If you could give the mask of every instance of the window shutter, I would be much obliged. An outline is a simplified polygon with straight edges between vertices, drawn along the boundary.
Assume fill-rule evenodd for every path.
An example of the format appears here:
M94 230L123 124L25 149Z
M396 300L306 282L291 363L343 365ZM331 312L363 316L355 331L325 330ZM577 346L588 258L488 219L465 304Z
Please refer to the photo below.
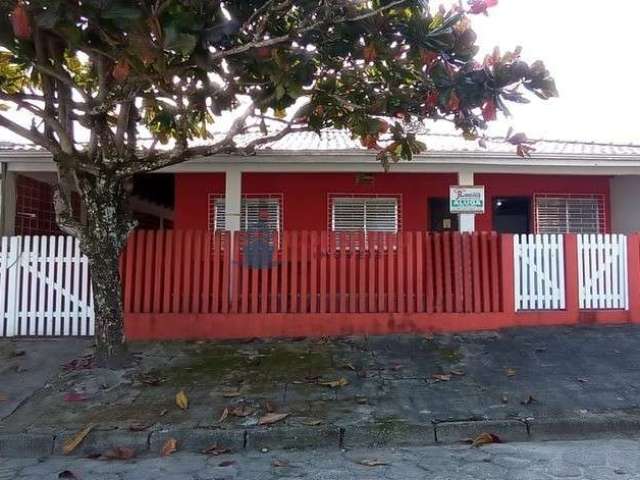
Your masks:
M214 231L219 230L226 230L225 213L225 202L224 198L214 198L214 210L213 215L210 215L210 230Z
M604 203L602 197L595 195L576 196L550 195L537 195L535 201L536 233L604 233L605 229Z
M241 230L246 231L280 231L280 201L276 198L247 198L242 201L241 224Z
M397 200L386 198L375 198L365 200L365 222L367 231L382 232L398 232L398 221Z
M241 211L240 227L242 231L261 231L265 230L274 231L280 231L281 219L281 198L258 197L242 198ZM210 209L210 230L226 230L225 211L225 199L221 197L214 197L212 212Z
M332 227L333 231L359 231L364 230L365 224L365 212L363 199L349 198L335 198L333 202L332 221Z
M347 197L338 197L333 199L332 206L332 231L357 231L394 232L398 232L398 202L396 198L387 198L379 197L369 198Z

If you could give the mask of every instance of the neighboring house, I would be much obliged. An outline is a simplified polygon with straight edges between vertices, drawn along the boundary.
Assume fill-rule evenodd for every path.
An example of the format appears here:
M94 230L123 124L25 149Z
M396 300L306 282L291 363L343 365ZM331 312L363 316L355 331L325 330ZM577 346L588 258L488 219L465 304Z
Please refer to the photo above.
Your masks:
M629 234L640 230L640 146L539 140L532 158L517 158L513 145L493 138L484 149L455 135L432 134L422 138L429 150L384 172L373 154L344 132L329 130L322 133L295 133L262 148L253 156L222 155L194 160L136 179L132 204L144 229L164 229L158 233L138 233L122 262L130 338L157 338L374 332L495 327L514 324L567 323L578 321L578 313L590 300L583 284L578 308L578 284L568 277L566 290L558 269L574 269L589 286L585 267L613 264L619 237L603 236L604 248L578 262L586 237L566 237L566 250L554 250L545 242L538 259L535 254L525 262L510 237L438 235L419 237L426 232L496 232L500 234ZM3 167L3 233L40 235L57 233L51 209L51 185L55 179L54 165L47 153L24 145L0 144L0 161ZM264 262L254 271L240 260L244 248L221 231L273 231L277 243L270 242L274 274L265 273ZM485 213L476 215L449 213L449 186L480 185L485 189ZM622 270L594 272L598 285L619 291L621 296L608 302L603 309L633 311L636 293L622 290L634 287L635 278L614 279ZM547 309L558 310L556 317L513 317L515 310L534 310L533 294L562 299ZM617 312L595 317L611 321L628 321L631 316ZM308 313L308 321L292 327L289 313ZM628 250L625 236L623 263L634 262L639 252ZM338 313L361 316L340 316L343 325L322 316ZM378 236L382 232L400 243L389 246ZM529 279L522 272L529 260L535 264ZM359 237L332 237L331 233L358 232ZM553 276L535 285L545 268ZM238 315L247 322L229 322L229 315ZM464 321L458 317L462 313L481 315Z

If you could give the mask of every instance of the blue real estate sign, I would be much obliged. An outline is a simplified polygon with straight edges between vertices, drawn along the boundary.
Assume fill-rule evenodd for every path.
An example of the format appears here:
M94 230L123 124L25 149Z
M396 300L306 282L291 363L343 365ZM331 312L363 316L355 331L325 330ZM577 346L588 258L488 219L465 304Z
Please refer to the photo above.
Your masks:
M450 186L449 207L451 213L461 213L470 214L485 213L485 201L484 186Z

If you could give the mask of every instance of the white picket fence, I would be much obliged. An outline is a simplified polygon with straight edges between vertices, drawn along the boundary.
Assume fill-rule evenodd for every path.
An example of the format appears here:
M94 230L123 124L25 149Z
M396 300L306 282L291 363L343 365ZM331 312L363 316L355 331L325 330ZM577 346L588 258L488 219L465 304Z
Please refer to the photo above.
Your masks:
M515 290L515 310L557 310L565 308L565 268L563 235L550 235L544 234L542 235L514 235L514 268Z
M629 302L627 260L627 237L621 234L601 235L585 235L578 235L579 308L584 309L628 309Z
M2 237L0 244L0 337L21 336L85 336L94 334L94 314L93 299L87 258L80 254L78 241L71 237L59 236L17 236L13 237Z

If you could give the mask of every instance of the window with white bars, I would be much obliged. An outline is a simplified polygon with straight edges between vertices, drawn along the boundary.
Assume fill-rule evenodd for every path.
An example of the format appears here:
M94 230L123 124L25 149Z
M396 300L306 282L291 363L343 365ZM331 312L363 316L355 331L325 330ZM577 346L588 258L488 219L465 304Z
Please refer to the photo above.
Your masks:
M281 231L282 223L282 198L279 196L244 196L241 201L241 210L240 227L241 231ZM209 228L213 231L226 229L225 208L225 198L218 195L210 195L209 202Z
M368 232L397 232L399 223L398 197L347 197L333 196L331 200L330 207L331 217L330 221L332 230L338 232L342 231L355 232L359 231Z
M602 195L577 195L555 194L534 194L535 226L536 233L606 233L606 219L604 199Z

